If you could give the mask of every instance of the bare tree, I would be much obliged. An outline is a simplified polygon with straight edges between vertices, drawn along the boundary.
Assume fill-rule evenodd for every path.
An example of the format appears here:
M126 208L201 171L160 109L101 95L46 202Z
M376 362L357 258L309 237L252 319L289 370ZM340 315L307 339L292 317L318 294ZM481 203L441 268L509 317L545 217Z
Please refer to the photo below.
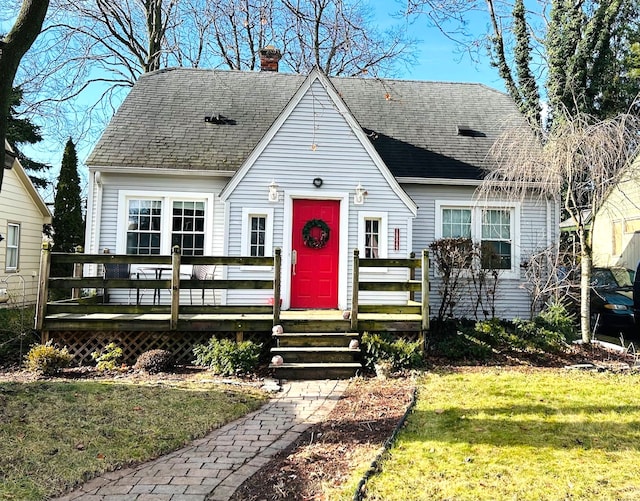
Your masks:
M1 190L4 171L5 155L5 140L7 129L7 121L12 95L13 83L21 61L40 33L49 5L49 0L24 0L13 27L0 43L0 94L0 188Z
M517 199L534 196L560 201L565 212L575 223L581 269L580 293L581 317L581 335L584 342L591 342L589 298L592 249L588 220L592 224L611 189L636 175L630 166L639 153L640 116L623 114L610 119L599 120L584 113L571 116L566 115L557 121L542 147L537 144L536 138L525 130L509 130L494 145L492 152L495 163L485 178L480 190L481 196L495 196Z
M389 74L399 63L410 61L415 42L408 39L400 28L393 28L383 33L378 32L373 25L371 12L364 3L359 0L282 0L285 10L284 22L289 28L282 39L284 61L294 72L304 73L316 66L329 75L353 76L370 74L375 75Z

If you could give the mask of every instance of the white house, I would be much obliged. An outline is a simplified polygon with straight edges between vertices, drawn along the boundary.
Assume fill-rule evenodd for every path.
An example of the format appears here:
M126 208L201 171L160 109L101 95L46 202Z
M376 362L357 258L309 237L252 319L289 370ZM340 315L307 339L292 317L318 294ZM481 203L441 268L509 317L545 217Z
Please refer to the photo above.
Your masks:
M39 267L44 225L51 223L51 214L18 160L12 152L7 142L5 146L7 152L4 176L0 197L0 306L19 306L23 304L34 304L37 296Z
M501 257L498 315L506 317L528 317L530 300L523 284L522 263L534 252L558 240L558 209L553 203L478 200L474 195L487 165L489 148L504 128L523 122L511 98L484 85L362 78L329 78L316 69L306 76L267 71L250 72L171 68L143 75L130 92L89 157L90 180L87 222L86 253L169 254L175 244L187 255L270 256L276 247L282 248L282 309L350 308L353 249L359 249L363 258L406 258L412 251L419 253L440 237L468 236L492 244ZM270 291L227 291L215 299L222 304L246 304L248 299L266 304ZM271 272L237 267L223 271L231 278ZM367 272L373 281L394 277L394 269L381 267ZM407 302L407 293L386 293L388 301ZM432 271L432 301L438 301L438 280ZM375 300L361 293L362 301Z

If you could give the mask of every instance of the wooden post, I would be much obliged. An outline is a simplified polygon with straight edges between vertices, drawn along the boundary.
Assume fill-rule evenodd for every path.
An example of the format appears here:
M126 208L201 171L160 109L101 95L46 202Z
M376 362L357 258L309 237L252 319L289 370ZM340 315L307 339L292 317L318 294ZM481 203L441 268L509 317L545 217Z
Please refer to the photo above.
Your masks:
M48 286L50 263L51 258L50 245L47 241L42 243L40 264L37 302L35 322L35 329L39 331L43 330L44 319L46 315L46 309L48 297Z
M176 330L177 328L179 316L180 290L180 276L181 254L181 248L177 245L172 248L172 266L171 289L171 311L170 330Z
M411 266L410 271L410 278L409 276L410 281L415 281L416 279L416 268ZM411 301L415 301L415 291L411 290L409 294L409 300ZM413 260L416 256L414 251L411 251L409 258Z
M73 278L83 278L83 263L74 263L73 272ZM80 298L81 294L81 288L72 288L72 299L76 300ZM79 245L74 248L74 253L80 254L84 251L82 246Z
M281 298L281 248L275 248L274 265L273 300L273 326L280 324Z
M351 331L358 331L358 323L359 279L359 249L354 249L353 263L352 280L352 293L351 316Z
M421 278L422 284L421 288L422 316L422 325L421 329L424 336L429 327L429 318L430 314L429 307L429 254L427 249L423 249L422 254L422 261L421 268L422 274Z

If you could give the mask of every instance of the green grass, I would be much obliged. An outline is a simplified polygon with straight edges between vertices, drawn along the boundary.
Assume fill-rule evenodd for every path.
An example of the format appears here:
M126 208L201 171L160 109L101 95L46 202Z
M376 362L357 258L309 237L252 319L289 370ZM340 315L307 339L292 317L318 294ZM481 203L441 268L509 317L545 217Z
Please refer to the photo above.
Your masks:
M483 369L479 370L425 375L419 385L418 402L396 444L383 464L381 473L373 477L367 485L367 500L401 501L420 500L554 500L640 500L640 402L637 395L640 379L638 374L591 373L557 370L520 371L505 369Z
M0 383L0 500L40 500L62 492L100 473L150 459L176 449L216 428L260 406L266 399L259 391L206 383L148 386L92 381L67 382Z

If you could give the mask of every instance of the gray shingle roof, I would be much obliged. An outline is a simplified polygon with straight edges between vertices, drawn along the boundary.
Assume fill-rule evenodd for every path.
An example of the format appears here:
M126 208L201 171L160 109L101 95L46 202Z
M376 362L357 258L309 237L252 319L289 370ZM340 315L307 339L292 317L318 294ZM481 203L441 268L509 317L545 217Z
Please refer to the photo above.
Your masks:
M141 76L110 123L87 161L90 166L164 168L236 171L254 148L303 82L306 76L280 73L185 69L168 69ZM330 78L333 84L393 174L397 177L479 179L489 147L508 123L523 123L516 107L507 95L480 84L428 82L400 80L347 78ZM230 122L223 125L204 122L204 116L217 116ZM459 125L466 129L466 133L458 134Z

